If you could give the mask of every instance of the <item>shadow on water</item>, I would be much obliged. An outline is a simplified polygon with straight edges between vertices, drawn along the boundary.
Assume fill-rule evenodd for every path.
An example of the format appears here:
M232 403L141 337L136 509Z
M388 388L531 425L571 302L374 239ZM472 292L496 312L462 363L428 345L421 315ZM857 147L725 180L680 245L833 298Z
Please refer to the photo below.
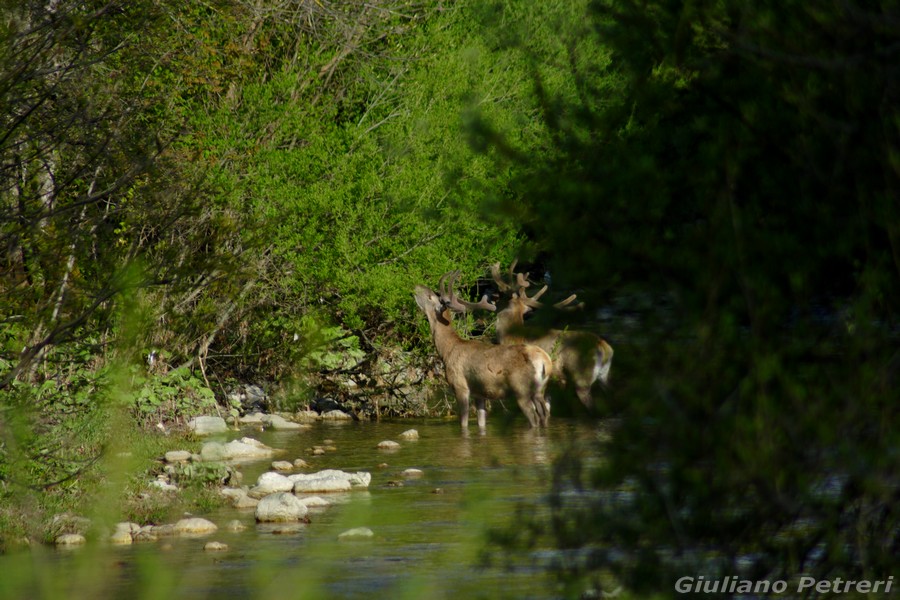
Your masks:
M561 451L580 441L586 443L596 435L596 424L556 419L545 432L532 431L520 423L510 425L495 417L483 435L474 427L465 435L454 420L426 421L319 423L299 432L241 430L230 437L250 436L285 452L279 458L291 460L302 458L311 465L307 472L330 468L373 473L368 490L325 495L334 505L310 511L310 522L289 529L255 524L253 510L221 509L206 516L220 527L215 534L197 538L175 538L123 547L107 547L94 543L68 552L37 548L28 554L0 557L0 572L17 574L0 583L0 598L30 597L101 598L332 598L441 598L468 597L548 598L560 596L554 583L541 569L527 563L512 570L478 564L488 528L513 524L519 501L540 499L548 492L551 461ZM269 468L270 460L242 465L245 483L250 485ZM361 541L338 540L339 533L354 527L369 527L375 536ZM210 540L228 544L227 552L207 552L202 548ZM399 440L401 448L385 451L375 447L381 440ZM236 519L248 527L242 532L226 531L224 524ZM415 427L420 439L404 441L399 434ZM312 455L310 448L325 445L334 448L323 455ZM403 476L406 469L422 470L419 477Z

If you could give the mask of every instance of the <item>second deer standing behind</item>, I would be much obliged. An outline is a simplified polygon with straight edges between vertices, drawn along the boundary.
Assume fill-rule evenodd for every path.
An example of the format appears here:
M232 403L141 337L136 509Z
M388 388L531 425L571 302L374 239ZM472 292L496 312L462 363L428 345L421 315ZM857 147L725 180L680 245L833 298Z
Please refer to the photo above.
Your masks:
M552 357L554 366L553 377L563 384L572 386L577 396L588 410L594 409L591 391L594 382L599 381L605 385L608 381L614 351L606 341L593 333L580 331L564 331L552 329L534 337L522 335L525 315L528 311L544 306L537 300L547 289L546 285L531 297L527 296L525 290L530 284L524 274L514 273L515 261L509 269L509 280L504 280L500 273L499 263L493 265L491 271L500 292L509 295L507 306L497 314L497 335L501 344L531 344L541 347ZM576 298L572 296L554 305L559 308L569 305Z

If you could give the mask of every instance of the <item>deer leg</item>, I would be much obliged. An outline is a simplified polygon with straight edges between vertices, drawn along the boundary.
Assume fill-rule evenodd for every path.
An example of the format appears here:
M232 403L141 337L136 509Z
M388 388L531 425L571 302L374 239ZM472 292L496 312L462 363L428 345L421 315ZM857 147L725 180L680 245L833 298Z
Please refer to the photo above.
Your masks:
M518 404L528 420L532 428L538 427L539 422L536 413L536 407L534 403L531 399L524 397L520 397Z
M534 406L536 418L540 425L546 426L549 422L550 410L550 406L548 402L546 402L542 393L538 392L534 395L532 404Z
M486 416L485 399L478 397L476 400L476 409L477 421L479 429L482 430L486 428Z
M591 410L593 406L593 401L591 393L591 385L579 385L576 389L576 393L578 397L584 406L589 410Z
M457 400L458 408L458 416L460 420L460 423L463 429L467 429L469 416L469 392L468 388L459 387L454 389Z
M548 398L547 398L540 392L537 396L537 401L540 406L544 408L542 421L542 425L546 427L549 423L549 420L551 412L551 405Z

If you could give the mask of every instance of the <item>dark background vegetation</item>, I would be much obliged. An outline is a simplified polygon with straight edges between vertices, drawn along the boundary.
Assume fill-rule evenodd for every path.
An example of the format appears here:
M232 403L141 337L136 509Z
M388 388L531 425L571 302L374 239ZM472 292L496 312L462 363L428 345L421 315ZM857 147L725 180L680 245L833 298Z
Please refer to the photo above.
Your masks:
M886 578L900 549L897 412L900 281L900 43L900 9L892 3L699 1L491 2L354 2L11 2L0 5L0 241L0 497L10 507L22 488L79 499L109 436L107 409L124 405L137 425L179 419L221 403L228 381L313 382L309 374L342 366L342 360L397 348L427 356L431 346L409 290L457 267L473 283L492 261L541 259L559 293L575 290L591 309L607 309L603 330L615 346L614 387L601 398L599 416L617 419L594 453L602 462L574 453L558 462L550 517L499 541L519 546L552 544L573 553L557 570L579 589L612 579L635 591L671 594L674 578L687 572L775 579L809 573L819 577ZM566 315L572 326L595 327L596 311ZM144 356L155 349L164 365L148 372Z

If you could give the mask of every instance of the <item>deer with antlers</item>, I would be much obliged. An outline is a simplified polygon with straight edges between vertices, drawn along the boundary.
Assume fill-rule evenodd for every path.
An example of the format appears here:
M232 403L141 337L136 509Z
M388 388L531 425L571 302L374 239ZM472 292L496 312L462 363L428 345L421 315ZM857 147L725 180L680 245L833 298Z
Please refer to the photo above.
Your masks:
M440 277L439 294L424 286L416 286L414 295L418 306L426 315L437 351L445 365L445 377L457 400L461 425L466 430L468 426L470 397L475 399L478 427L484 430L486 423L486 401L514 397L532 427L548 424L550 408L543 395L552 370L552 362L546 351L534 345L520 344L498 345L461 338L452 324L452 314L469 312L476 309L495 311L497 307L484 297L477 304L461 300L453 293L454 281L460 275L458 270ZM449 276L449 282L445 288L445 281Z
M613 349L605 340L590 332L551 329L532 335L524 327L525 314L544 305L538 299L548 290L546 285L529 298L525 291L530 285L526 275L514 272L516 261L510 267L508 280L501 276L499 263L492 265L491 272L501 294L508 295L508 305L497 314L497 331L500 344L531 344L541 347L551 356L554 366L553 377L563 385L571 385L581 402L590 410L593 406L591 391L593 384L598 381L605 385L608 381L613 353ZM570 307L576 298L574 294L555 304L555 308Z

